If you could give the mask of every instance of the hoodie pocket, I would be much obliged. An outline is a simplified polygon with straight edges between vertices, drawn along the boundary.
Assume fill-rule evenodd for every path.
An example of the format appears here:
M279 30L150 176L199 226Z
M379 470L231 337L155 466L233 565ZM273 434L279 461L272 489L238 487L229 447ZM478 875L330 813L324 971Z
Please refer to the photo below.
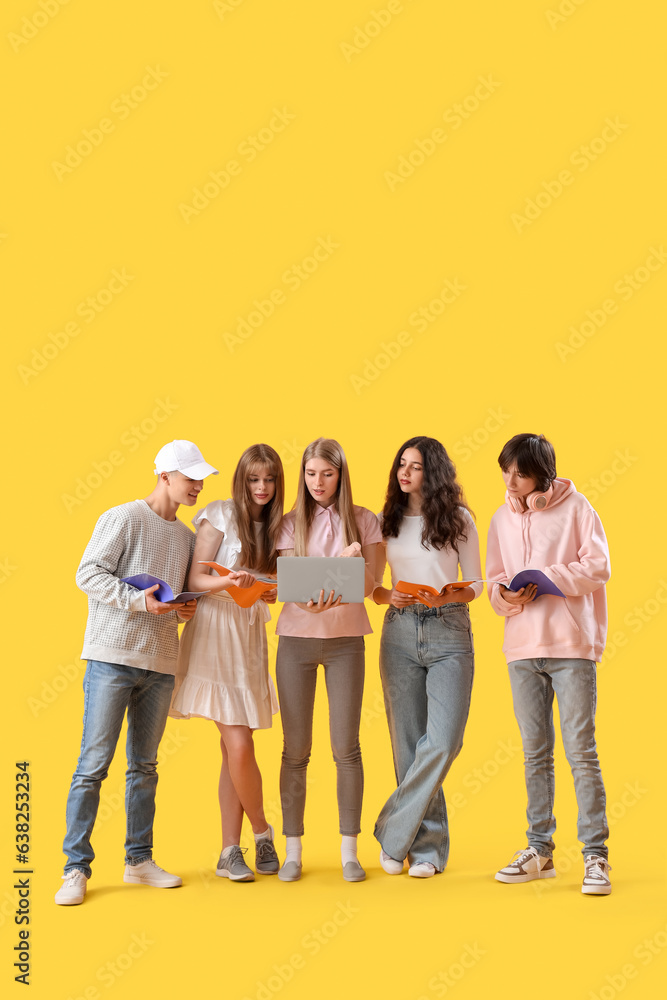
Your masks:
M580 632L579 626L573 616L567 604L567 597L564 602L565 611L566 615L574 630L578 633Z

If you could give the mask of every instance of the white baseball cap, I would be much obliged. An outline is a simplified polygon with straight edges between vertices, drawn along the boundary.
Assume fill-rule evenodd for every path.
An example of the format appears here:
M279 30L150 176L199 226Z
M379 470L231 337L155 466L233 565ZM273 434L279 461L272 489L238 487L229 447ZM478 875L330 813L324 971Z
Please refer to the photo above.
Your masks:
M178 471L190 478L200 480L211 474L218 474L218 470L213 467L205 461L201 452L195 444L186 440L174 440L161 448L155 459L155 473Z

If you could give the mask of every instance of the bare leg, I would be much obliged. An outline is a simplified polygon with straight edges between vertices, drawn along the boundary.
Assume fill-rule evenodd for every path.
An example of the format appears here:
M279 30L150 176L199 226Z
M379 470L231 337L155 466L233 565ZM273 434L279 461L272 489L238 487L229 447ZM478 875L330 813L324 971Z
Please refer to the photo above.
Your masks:
M252 730L245 726L230 726L216 722L221 734L221 745L223 752L223 764L220 781L220 803L223 820L223 848L232 844L239 844L242 818L244 811L252 826L254 834L264 833L269 826L263 808L262 780L255 756ZM229 840L226 836L226 832L235 834L237 839Z
M236 845L240 843L243 814L243 809L235 790L229 770L226 747L221 735L221 745L222 759L218 791L221 817L222 835L222 844L223 850L229 846Z

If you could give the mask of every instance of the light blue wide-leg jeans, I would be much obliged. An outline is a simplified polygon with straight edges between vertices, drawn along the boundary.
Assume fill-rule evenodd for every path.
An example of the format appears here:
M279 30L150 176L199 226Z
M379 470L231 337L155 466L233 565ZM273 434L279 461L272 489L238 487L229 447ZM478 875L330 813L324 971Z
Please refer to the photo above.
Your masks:
M449 853L449 831L442 783L461 748L469 710L474 669L473 643L467 603L450 603L438 609L415 605L400 609L390 607L385 616L380 649L380 668L398 786L381 810L374 832L384 851L397 861L408 857L411 864L430 861L439 872L445 869Z

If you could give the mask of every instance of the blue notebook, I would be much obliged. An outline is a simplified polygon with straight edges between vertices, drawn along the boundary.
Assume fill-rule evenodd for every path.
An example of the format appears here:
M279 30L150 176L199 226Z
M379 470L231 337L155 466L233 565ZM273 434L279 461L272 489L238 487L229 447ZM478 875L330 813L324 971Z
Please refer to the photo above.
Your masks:
M544 595L550 595L565 598L566 596L542 571L528 568L516 574L507 586L508 589L516 592L529 584L536 584L538 589L535 598Z
M158 590L153 592L153 596L162 603L169 604L177 604L184 603L202 596L211 591L206 591L197 593L189 592L185 592L175 595L170 587L165 581L146 573L142 573L132 577L122 578L122 581L140 590L145 590L157 584L159 585Z

